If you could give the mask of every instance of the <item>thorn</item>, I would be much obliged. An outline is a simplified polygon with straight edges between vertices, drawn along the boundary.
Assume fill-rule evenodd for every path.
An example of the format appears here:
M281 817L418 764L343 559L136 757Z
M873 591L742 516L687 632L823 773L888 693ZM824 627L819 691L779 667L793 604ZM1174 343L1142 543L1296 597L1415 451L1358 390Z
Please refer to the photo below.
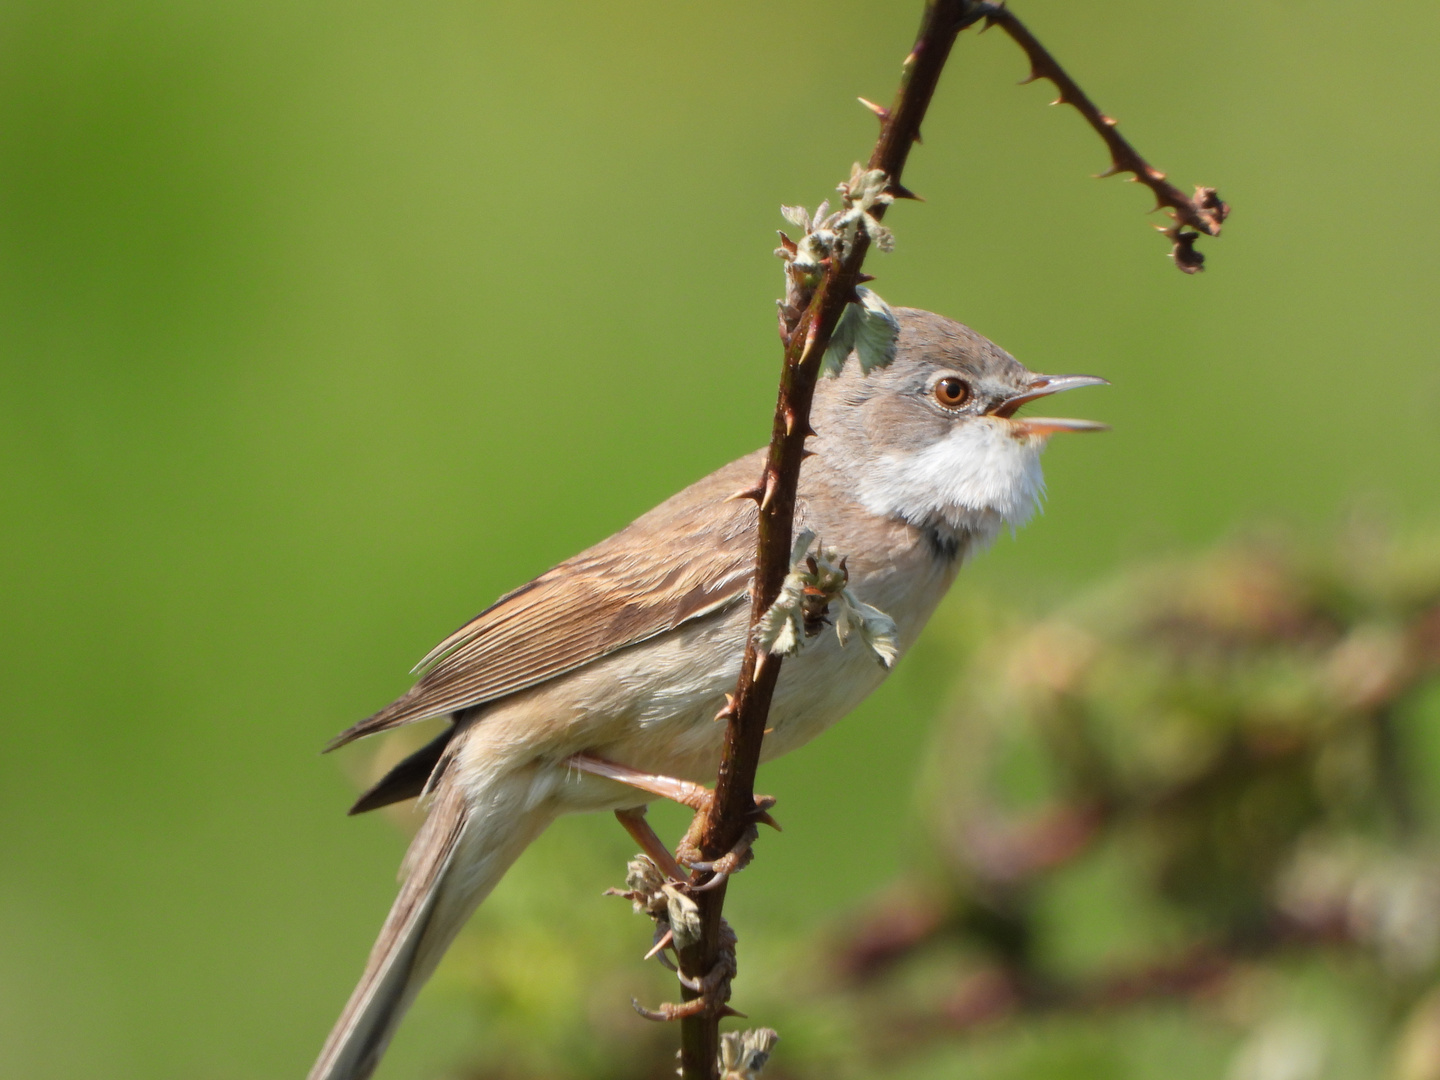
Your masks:
M647 960L652 959L673 942L673 930L667 930L665 934L662 936L642 959Z
M755 815L754 820L758 823L766 824L778 832L783 831L778 822L767 812L761 812Z
M1051 106L1067 104L1069 103L1066 98L1062 94L1049 103Z
M807 448L801 450L801 460L803 461L811 457L815 457L818 452Z
M796 417L794 409L787 404L784 411L784 416L785 432L787 437L793 434Z
M923 139L920 131L918 128L913 135L913 142L917 145L923 145Z
M1101 173L1095 174L1095 178L1100 179L1109 178L1127 170L1118 163L1113 162Z
M741 1012L731 1007L727 1004L722 1006L719 1012L719 1017L723 1019L728 1017L748 1019L748 1015Z
M1157 181L1161 181L1165 180L1167 174L1155 168L1147 166L1146 171L1147 176L1152 180Z
M788 236L783 230L777 230L783 248L792 255L796 253L798 249L796 244Z
M803 366L810 355L814 345L818 328L817 322L811 321L807 329L805 342L801 353L796 362L796 366Z
M760 501L760 508L762 512L768 509L773 500L778 488L778 476L774 473L767 470L763 495Z
M1110 127L1114 127L1119 123L1116 119L1107 115L1101 114L1100 118L1103 124Z
M806 437L815 437L819 434L813 427L813 426L807 423L805 433Z
M1017 85L1027 85L1037 81L1044 77L1039 71L1032 68L1031 72L1024 78L1017 83Z
M743 499L749 499L759 502L764 494L764 489L761 485L757 484L739 490L726 497L723 502L737 501Z
M894 198L901 199L907 199L917 201L926 201L925 199L898 182L891 181L887 186L887 190Z
M762 651L757 651L753 671L753 679L758 681L769 657L769 653Z
M858 101L873 113L879 119L882 124L888 120L891 112L885 107L874 102L870 101L863 97L858 97Z
M902 67L907 67L913 64L918 58L921 47L921 45L918 41L915 46L902 62Z
M726 703L717 713L713 720L717 721L728 720L736 714L736 704L735 697L729 693L725 694Z
M857 276L856 280L857 284L864 284L876 280L876 276L866 273L861 272Z

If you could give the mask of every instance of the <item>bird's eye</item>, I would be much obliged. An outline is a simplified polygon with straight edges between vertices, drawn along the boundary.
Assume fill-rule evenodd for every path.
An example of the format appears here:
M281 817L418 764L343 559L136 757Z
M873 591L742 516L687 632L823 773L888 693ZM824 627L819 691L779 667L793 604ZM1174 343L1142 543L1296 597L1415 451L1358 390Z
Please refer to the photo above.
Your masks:
M948 376L937 381L934 387L934 394L938 403L947 408L957 408L963 405L971 396L971 387L964 380L954 376Z

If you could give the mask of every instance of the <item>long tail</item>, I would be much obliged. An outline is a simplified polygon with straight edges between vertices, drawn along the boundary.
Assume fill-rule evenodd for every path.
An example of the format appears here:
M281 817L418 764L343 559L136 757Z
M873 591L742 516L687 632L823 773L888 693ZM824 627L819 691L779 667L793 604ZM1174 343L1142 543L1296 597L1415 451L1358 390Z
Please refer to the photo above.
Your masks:
M522 851L549 823L550 815L540 808L508 813L500 810L510 799L483 800L486 810L472 810L454 784L442 782L423 826L408 851L403 869L404 883L373 948L363 974L306 1080L365 1080L372 1074L404 1013L463 924Z

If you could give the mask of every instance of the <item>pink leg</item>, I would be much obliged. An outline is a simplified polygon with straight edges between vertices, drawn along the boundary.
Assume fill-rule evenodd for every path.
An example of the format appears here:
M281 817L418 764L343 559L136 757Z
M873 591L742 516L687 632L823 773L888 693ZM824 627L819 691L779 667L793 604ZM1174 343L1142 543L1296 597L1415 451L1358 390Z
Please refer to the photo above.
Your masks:
M696 810L707 810L713 798L712 793L702 785L684 780L642 772L587 754L575 754L566 761L567 765L578 770L613 780L687 806Z
M646 809L642 806L614 811L617 819L645 853L670 880L685 881L689 877L646 820Z
M753 823L734 850L713 863L699 861L701 857L696 846L714 797L709 789L694 782L643 772L584 753L570 756L566 763L569 767L609 779L676 802L696 810L697 815L679 848L682 859L688 864L714 875L705 887L714 887L748 863L755 832ZM647 855L668 875L682 881L686 876L644 819L644 810L642 806L636 810L616 811L617 817ZM766 811L776 803L773 797L756 795L752 822L768 824L778 830L780 826Z

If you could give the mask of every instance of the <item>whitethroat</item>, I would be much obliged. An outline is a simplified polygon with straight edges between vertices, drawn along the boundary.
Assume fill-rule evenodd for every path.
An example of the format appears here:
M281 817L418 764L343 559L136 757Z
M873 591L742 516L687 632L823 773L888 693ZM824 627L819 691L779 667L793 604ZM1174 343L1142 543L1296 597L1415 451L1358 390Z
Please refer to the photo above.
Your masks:
M419 665L420 679L405 696L338 736L333 746L430 717L449 717L445 732L391 770L351 810L359 812L424 794L429 814L406 855L403 885L353 993L308 1080L358 1080L370 1076L405 1010L467 918L523 850L560 814L613 810L663 866L675 867L641 819L645 802L667 796L703 808L707 792L696 783L716 775L725 727L714 720L736 682L749 622L748 589L755 561L757 508L753 500L729 498L758 479L766 452L757 450L696 482L612 536L506 595L440 643ZM1106 382L1098 377L1035 375L989 340L951 320L915 309L896 309L899 331L894 361L866 372L853 362L818 383L810 421L815 431L800 478L795 524L844 556L853 595L892 618L900 654L912 645L967 557L1032 516L1044 492L1039 456L1051 434L1104 428L1090 421L1017 416L1022 404L1062 391ZM888 672L866 648L824 632L781 668L762 751L768 760L817 736L874 691Z

